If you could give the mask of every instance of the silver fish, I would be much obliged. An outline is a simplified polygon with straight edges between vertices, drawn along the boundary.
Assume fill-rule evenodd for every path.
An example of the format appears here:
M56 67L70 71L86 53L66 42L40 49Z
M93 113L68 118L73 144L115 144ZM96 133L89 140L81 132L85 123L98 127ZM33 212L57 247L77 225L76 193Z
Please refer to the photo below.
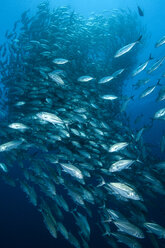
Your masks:
M144 223L144 226L148 231L157 235L161 238L165 238L165 228L155 223L151 223L148 222Z
M126 245L130 248L141 248L143 247L139 244L141 243L138 243L136 239L131 236L128 236L124 234L120 233L116 232L118 233L112 233L113 236L118 239L119 242L121 242Z
M19 107L25 105L27 103L23 101L20 101L16 103L15 106Z
M119 220L115 221L114 223L119 229L119 231L126 233L137 238L143 239L144 238L144 234L143 233L138 227L127 221Z
M115 78L112 76L107 76L102 78L101 78L98 83L101 84L103 84L109 82L113 79Z
M155 90L156 86L152 86L150 87L149 87L142 92L140 96L140 98L143 98L150 94Z
M102 99L107 100L114 100L118 98L118 97L114 95L108 95L110 94L101 96Z
M69 62L67 59L59 58L57 58L53 60L53 64L54 63L58 65L62 65L65 64Z
M148 72L149 74L158 69L164 61L165 60L165 56L164 56L160 59L149 68Z
M132 76L136 76L137 75L144 70L147 66L149 62L152 58L151 55L150 55L149 59L145 62L139 66L133 71Z
M6 164L2 163L0 163L0 168L3 172L7 173L8 172L8 168L7 168Z
M121 142L117 143L113 145L109 148L109 152L117 152L123 149L128 146L128 143L126 142Z
M59 85L64 85L65 84L63 80L60 76L53 72L49 73L48 72L49 77L56 83Z
M136 160L120 160L112 164L110 168L109 169L110 172L115 172L120 171L124 169L128 169L135 161Z
M29 127L21 123L13 123L8 125L10 128L22 131L24 131L28 129L29 129Z
M71 164L64 163L60 163L60 164L64 171L74 177L83 181L83 175L81 171L75 166Z
M134 200L140 200L140 198L136 192L133 190L135 189L133 189L127 185L123 183L119 183L117 182L115 183L111 183L107 185L115 192L115 193L120 195L126 198Z
M63 122L59 117L54 114L46 112L40 112L37 114L35 115L40 119L44 121L49 122L53 124L63 124Z
M121 56L130 51L135 45L141 41L142 37L142 35L137 39L138 40L134 42L127 45L123 47L117 51L114 57L116 58Z
M0 146L0 152L9 151L13 149L15 149L19 147L23 142L25 140L21 139L23 140L19 139L21 140L15 140L5 143L1 145Z
M161 119L165 120L165 108L163 108L159 110L155 113L154 118L157 119Z
M156 49L157 48L163 45L164 43L165 45L165 36L163 36L155 45Z
M93 80L94 78L90 76L82 76L78 78L77 81L80 82L89 82Z
M125 69L123 68L124 69L120 69L114 72L112 75L114 78L118 76L119 75L124 72Z

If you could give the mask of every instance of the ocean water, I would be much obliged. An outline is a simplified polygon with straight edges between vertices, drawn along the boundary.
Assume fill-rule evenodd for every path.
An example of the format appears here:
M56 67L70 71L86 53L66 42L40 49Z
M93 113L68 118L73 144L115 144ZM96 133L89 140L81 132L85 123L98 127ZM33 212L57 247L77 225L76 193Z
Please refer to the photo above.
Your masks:
M115 199L114 194L110 194L106 203L109 209L113 209L125 215L129 212L128 220L139 227L145 235L144 239L131 238L139 242L141 246L129 243L129 246L120 242L111 234L117 231L116 226L110 221L110 237L105 237L98 227L99 223L104 223L100 216L102 212L97 200L93 205L87 201L86 208L93 213L93 218L88 219L91 229L90 240L87 239L86 246L82 244L81 238L77 236L77 232L82 235L83 224L75 225L74 211L81 212L78 207L74 205L64 186L66 184L78 182L70 175L63 174L62 168L57 171L64 182L57 186L57 192L68 202L70 214L63 213L63 218L59 218L62 223L66 224L68 231L77 237L83 247L95 248L106 247L141 247L148 248L156 247L165 248L165 228L164 232L164 238L159 239L159 235L148 234L142 223L147 222L153 222L165 227L165 184L164 175L165 165L163 171L156 170L151 165L165 160L165 140L161 151L162 138L165 134L164 120L153 120L155 113L160 109L165 108L165 101L156 101L158 95L165 85L165 66L165 62L151 74L147 74L147 70L159 59L165 56L165 44L155 49L155 45L165 34L164 18L165 13L164 0L124 0L109 1L85 0L81 1L73 0L50 0L50 9L67 6L78 15L87 18L102 14L106 16L114 14L119 10L126 16L133 12L133 19L124 19L123 27L114 23L114 30L109 30L111 37L122 43L121 47L137 40L141 34L142 40L128 57L128 61L122 56L123 60L117 61L113 58L107 58L107 67L100 62L105 54L97 50L98 41L87 55L92 57L96 54L92 67L84 58L84 63L66 68L67 73L75 67L78 71L70 71L71 78L64 76L65 80L76 84L76 78L89 74L95 78L97 83L103 77L108 75L112 68L121 69L126 64L124 77L119 78L120 88L116 82L112 89L110 85L103 89L99 88L101 94L115 93L121 100L133 96L123 113L113 102L100 105L106 112L104 118L110 126L114 120L121 121L120 129L124 129L122 135L133 144L138 155L135 159L142 161L138 166L145 167L132 172L128 169L126 174L118 174L112 178L107 174L104 179L114 182L115 178L121 182L128 182L142 194L142 203L147 206L147 212L139 210L139 206L128 200ZM11 181L1 171L0 189L1 193L0 216L0 231L1 235L0 248L16 248L27 247L43 248L64 247L69 248L73 247L59 232L57 239L53 238L45 226L41 212L41 205L42 199L50 204L46 189L39 188L41 182L37 181L34 187L38 195L39 205L31 204L29 199L20 188L20 182L24 182L26 178L26 184L34 186L32 182L24 176L34 158L32 154L36 152L36 148L23 156L20 151L10 157L10 151L2 154L0 158L7 165ZM0 12L0 44L10 44L11 40L5 37L6 30L12 30L15 22L20 19L23 12L29 9L29 16L35 16L40 0L8 0L4 1L0 0L1 5ZM3 127L11 122L17 122L16 113L12 113L10 102L3 100L12 97L2 93L9 85L5 85L5 75L1 74L0 80L4 85L1 95L2 108L6 111L5 117L1 116L2 131L6 132L6 137L2 134L0 144L22 137L28 138L24 132L9 132ZM92 170L92 179L81 185L79 193L81 195L81 186L88 189L93 195L96 200L102 194L97 191L97 185L94 174L105 176L97 168L96 172ZM146 70L133 77L131 72L141 64L148 60L150 53L153 58L149 63ZM154 86L160 78L160 83L153 92L144 98L140 98L140 94L148 87ZM74 37L76 52L72 54L72 59L65 57L71 64L77 55L76 51L84 46L79 47L79 36ZM131 134L135 137L141 128L145 128L138 145L131 141ZM48 147L48 154L58 154L57 149L45 142L43 146ZM149 83L136 88L132 85L143 79L150 79ZM121 34L118 40L113 36L116 27L127 32ZM61 50L57 57L62 58L66 53L67 49L63 52L63 44L66 40L61 40ZM14 63L11 59L8 63L11 67L5 67L8 73ZM144 16L139 16L137 5L142 9ZM10 81L19 81L19 75L15 80L15 73L13 79L11 72ZM59 100L59 108L65 107L66 102L62 100L62 105ZM22 161L26 163L23 167L17 168L17 165ZM143 148L147 149L146 156L141 156ZM140 192L140 186L143 182L145 186L144 191ZM21 76L24 83L26 75L26 69ZM51 171L44 172L47 176L52 178ZM113 142L113 132L118 133L118 128L111 130ZM147 180L144 175L150 176L149 172L154 177ZM82 214L89 217L88 213L82 208ZM23 31L18 28L15 32L19 34ZM141 114L142 118L136 122L136 118ZM81 97L74 106L80 105ZM39 151L36 159L41 160ZM30 59L25 62L34 65ZM40 79L37 73L35 82ZM103 191L103 195L107 196L108 192ZM87 130L87 123L82 127ZM94 161L86 159L89 164ZM66 107L69 112L69 101ZM97 115L92 112L93 116L97 119ZM1 53L1 61L5 61ZM28 111L24 111L22 115L26 115ZM101 65L95 71L97 64ZM90 90L85 85L85 91ZM51 131L51 125L46 132ZM159 184L155 178L161 183L161 190ZM12 54L8 49L7 54ZM20 56L25 55L20 51ZM81 91L76 90L81 96ZM63 69L60 65L57 69ZM65 146L63 141L61 147ZM81 160L83 155L79 154ZM110 162L115 161L114 157ZM26 154L26 149L22 151ZM128 177L129 173L132 180ZM15 187L10 186L14 183ZM47 107L45 111L49 112ZM142 213L141 217L138 212Z

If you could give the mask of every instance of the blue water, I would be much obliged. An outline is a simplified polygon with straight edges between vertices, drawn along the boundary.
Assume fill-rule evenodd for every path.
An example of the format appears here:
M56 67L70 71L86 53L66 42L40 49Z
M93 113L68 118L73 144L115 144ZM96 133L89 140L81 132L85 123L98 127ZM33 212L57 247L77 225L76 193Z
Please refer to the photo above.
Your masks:
M29 204L24 193L17 189L4 184L3 182L0 182L0 193L1 197L0 210L0 248L51 248L72 247L60 237L58 240L53 239L45 227L40 214L31 204ZM49 0L52 6L70 5L72 9L84 15L88 15L92 12L100 13L104 10L110 10L116 8L122 8L137 11L137 4L144 10L144 17L141 17L141 22L146 28L149 37L146 44L138 57L138 63L143 63L148 58L150 53L151 53L153 57L159 58L165 54L165 45L156 50L154 47L155 43L165 34L165 27L164 23L165 17L165 0L100 0ZM131 117L131 126L133 130L137 130L150 122L150 117L152 117L157 110L165 106L164 102L159 103L155 102L158 93L158 89L148 97L144 99L139 99L138 96L142 90L134 92L131 86L132 80L137 83L138 77L135 79L128 79L128 85L125 89L125 93L129 95L135 94L135 100L131 102L127 109L128 116ZM13 23L18 19L25 10L30 9L32 13L35 12L36 6L41 2L38 0L0 0L0 43L4 42L5 31L13 27ZM154 145L154 151L158 157L165 158L165 154L159 154L159 146L161 137L165 132L165 126L163 121L155 121L153 127L145 133L145 141ZM165 72L165 64L163 64L157 71L153 73L152 81L153 85L159 77ZM142 113L144 116L143 120L136 126L133 121L137 115ZM103 247L99 241L95 242L95 237L93 233L92 236L93 244L90 246L97 248ZM161 209L164 212L160 213L165 216L165 210ZM165 77L162 82L165 86ZM161 219L161 214L157 216ZM148 248L147 243L144 247ZM109 247L106 244L104 248ZM121 245L118 247L126 247Z

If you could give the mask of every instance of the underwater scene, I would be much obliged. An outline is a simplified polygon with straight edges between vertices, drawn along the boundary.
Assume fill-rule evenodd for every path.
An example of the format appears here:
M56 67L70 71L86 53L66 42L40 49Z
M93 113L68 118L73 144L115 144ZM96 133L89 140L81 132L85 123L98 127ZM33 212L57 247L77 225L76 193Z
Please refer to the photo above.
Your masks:
M58 0L0 0L0 112L0 191L1 195L0 212L0 248L139 248L165 248L165 24L165 0L159 0Z

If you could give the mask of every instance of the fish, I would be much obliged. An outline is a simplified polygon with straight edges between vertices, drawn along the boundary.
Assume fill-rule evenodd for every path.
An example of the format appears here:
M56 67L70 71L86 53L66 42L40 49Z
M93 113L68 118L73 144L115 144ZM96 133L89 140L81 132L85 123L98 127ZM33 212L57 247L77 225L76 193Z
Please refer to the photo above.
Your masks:
M165 170L165 161L160 162L158 163L153 165L153 169L154 168L157 170L163 170L161 171ZM163 137L164 137L164 136L163 135Z
M112 164L109 169L110 172L116 172L120 171L124 169L127 169L136 161L132 160L126 160L122 159Z
M83 181L83 175L82 173L78 168L71 164L61 163L60 164L61 166L65 172L78 179Z
M148 231L157 235L161 238L165 238L165 228L159 225L160 224L146 222L145 224L144 222L144 226Z
M69 237L69 240L72 245L76 248L80 248L80 246L79 242L71 232L68 233Z
M20 101L16 103L15 106L19 107L25 105L27 103L23 101Z
M57 238L57 234L56 221L55 223L54 219L51 218L48 214L49 213L45 213L43 210L42 214L43 216L43 220L45 224L45 225L52 236L52 237Z
M149 95L155 90L156 86L152 86L150 87L149 87L142 92L140 96L140 98L143 98Z
M151 80L149 79L141 79L143 80L138 80L137 83L136 83L131 86L135 87L135 90L140 88L142 86L146 84Z
M115 78L112 76L107 76L102 78L101 78L98 83L101 84L103 84L109 82Z
M102 84L110 82L112 80L118 76L122 73L123 73L125 69L120 69L116 71L110 76L108 76L101 78L98 82L98 84Z
M39 118L39 119L49 123L52 123L53 125L58 124L63 124L63 121L56 115L52 113L44 112L40 112L36 114L36 117Z
M89 82L93 80L94 78L90 76L82 76L78 78L77 81L80 82Z
M12 150L17 148L25 141L22 139L18 140L13 140L6 143L0 145L0 152L4 152Z
M159 210L159 204L157 196L164 196L164 180L165 168L164 161L155 158L152 152L150 144L145 143L144 135L154 123L155 117L150 125L145 125L141 122L137 130L131 127L132 120L125 109L136 105L134 92L127 91L123 92L123 86L131 76L135 69L137 74L145 70L150 62L146 61L136 68L136 59L144 45L137 46L141 40L147 37L146 31L133 11L127 10L115 10L98 14L96 13L86 16L81 15L71 8L64 6L52 8L46 0L31 13L27 10L14 25L12 30L7 31L4 44L0 45L0 109L1 126L0 133L0 179L8 184L19 187L26 195L29 201L42 215L45 226L52 237L57 240L61 237L66 240L66 244L77 248L93 246L92 235L96 227L98 238L112 247L119 247L121 242L130 247L141 247L139 240L144 236L143 231L147 230L143 225L147 222L156 221L156 216L152 214L152 221L149 212L151 201ZM140 78L135 87L139 87L153 81L151 73L149 78ZM162 98L163 86L163 80L157 89ZM119 63L114 56L117 52L119 57L127 53L127 57L122 56ZM160 110L164 107L156 106L159 112L158 117L164 116ZM147 234L143 243L150 242ZM155 236L156 243L160 244L159 239ZM136 42L137 33L141 35ZM159 66L160 61L154 66Z
M155 45L156 49L157 48L163 45L164 43L165 45L165 36L163 36Z
M119 142L121 143L117 143L113 145L109 148L109 152L117 152L121 150L122 150L128 146L128 143L126 142Z
M133 101L134 96L132 96L126 99L127 100L124 99L123 103L122 103L120 112L122 113L122 112L126 111L126 109L129 104L132 99Z
M149 68L148 73L149 74L150 74L156 70L161 66L165 59L165 56L164 56L158 60Z
M126 70L123 68L121 69L120 69L116 71L111 75L115 78L124 72Z
M112 101L118 98L118 97L114 95L108 95L110 94L101 96L102 99L107 100L111 100Z
M59 232L60 232L63 236L67 241L69 239L69 235L67 230L64 225L60 222L57 223L57 228Z
M140 129L139 130L136 135L136 139L135 137L136 142L138 142L140 140L143 133L146 129L147 128L143 127Z
M58 65L62 65L67 63L70 62L66 59L61 58L57 58L53 60L53 63Z
M140 242L139 244L136 239L131 236L128 236L119 232L115 233L112 233L113 236L117 239L118 239L118 241L126 245L131 248L141 248Z
M149 61L153 59L151 56L151 54L149 58L146 62L145 62L136 68L133 72L132 76L136 76L137 75L144 70L147 66L149 62Z
M108 185L114 192L115 193L121 195L123 197L134 200L140 200L140 198L136 192L129 186L123 183L115 182L111 183L108 184Z
M142 35L140 35L140 36L136 41L125 46L120 49L115 53L114 58L117 58L125 54L131 50L132 50L132 49L135 45L141 41L142 37Z
M156 100L157 101L164 101L165 99L165 87L161 87L160 92L159 90L158 96Z
M6 173L8 172L8 168L7 168L6 164L2 163L0 163L0 170L1 170Z
M48 73L49 77L56 83L58 84L56 85L65 85L65 83L62 78L58 75L56 74L56 70L55 72Z
M78 215L74 215L74 216L76 220L77 225L79 226L81 226L81 233L87 241L88 239L89 241L90 233L90 227L88 222L87 217L79 213L76 214ZM80 222L80 225L79 224Z
M144 238L144 234L143 233L138 227L127 221L121 220L116 220L114 223L118 228L120 232L123 232L128 234L137 238L142 239Z
M165 120L165 108L161 108L163 109L160 109L155 113L154 118L157 119L161 119Z
M37 196L35 191L34 188L29 185L25 182L22 181L20 182L22 190L25 192L31 203L35 206L37 206Z
M22 131L24 131L28 129L29 129L29 127L21 123L12 123L8 125L10 128Z
M144 16L144 14L142 10L139 6L137 6L138 10L139 16Z

